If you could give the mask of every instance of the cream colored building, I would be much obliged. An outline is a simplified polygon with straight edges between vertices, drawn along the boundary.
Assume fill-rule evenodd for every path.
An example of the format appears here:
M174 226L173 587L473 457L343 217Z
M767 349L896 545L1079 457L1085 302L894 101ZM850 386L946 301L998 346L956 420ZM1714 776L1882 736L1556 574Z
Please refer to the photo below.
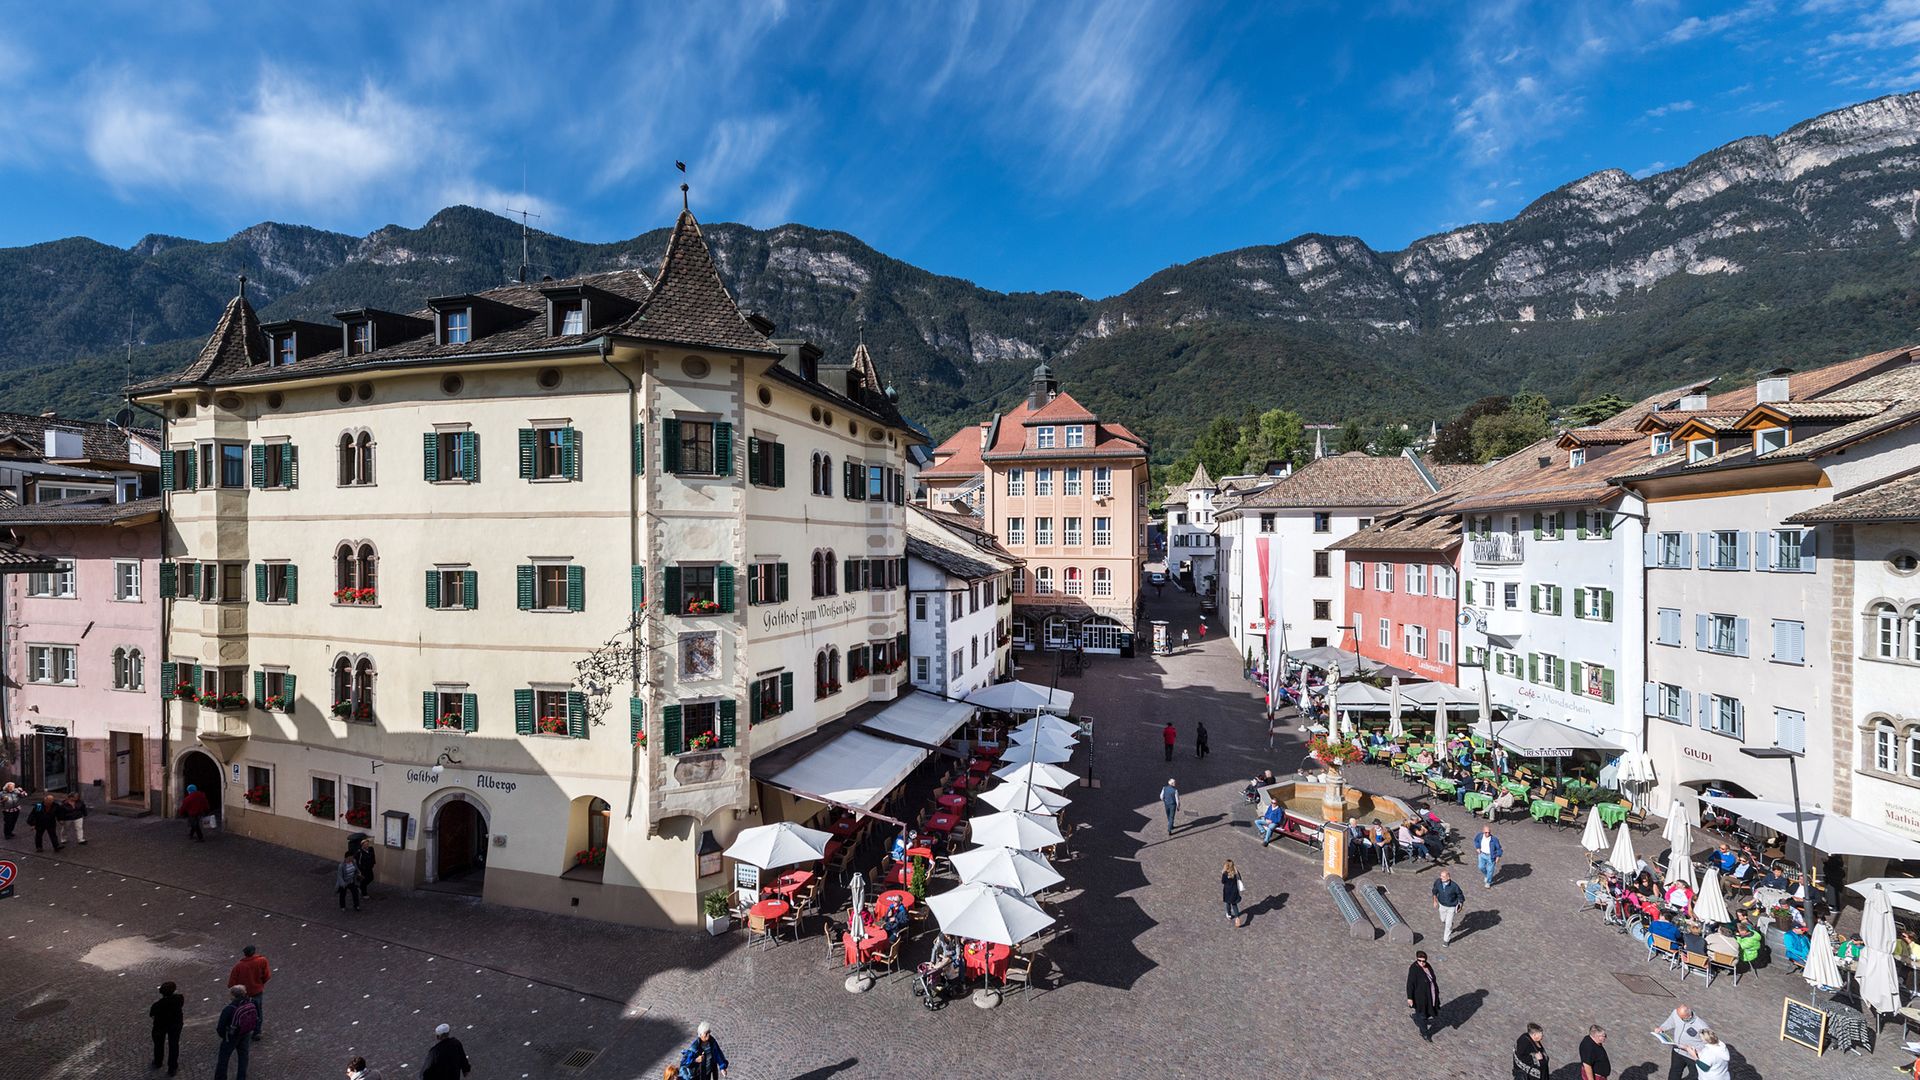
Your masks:
M227 830L334 857L356 830L376 838L383 880L473 890L502 903L640 924L694 924L700 894L728 883L715 853L749 825L822 808L757 784L751 762L868 703L893 699L904 681L905 446L914 438L864 351L838 365L737 310L690 213L681 214L657 277L625 271L432 299L421 312L342 311L333 323L259 323L243 295L232 302L196 363L138 395L166 414L168 533L159 586L171 599L165 673L178 753L171 765L172 803L193 782L219 801Z

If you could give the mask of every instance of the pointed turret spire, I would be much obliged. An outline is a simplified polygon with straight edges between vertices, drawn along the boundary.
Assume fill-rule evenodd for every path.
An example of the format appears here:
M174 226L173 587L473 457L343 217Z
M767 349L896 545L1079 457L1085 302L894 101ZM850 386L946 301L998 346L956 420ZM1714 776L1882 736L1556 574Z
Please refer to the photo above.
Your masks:
M266 363L269 354L264 336L255 312L245 295L245 279L242 275L238 293L227 305L208 340L197 357L179 377L185 381L202 381L243 370L253 365Z
M682 209L670 238L652 292L639 310L618 327L620 333L668 343L780 356L780 350L745 317L724 285L698 222L688 209Z

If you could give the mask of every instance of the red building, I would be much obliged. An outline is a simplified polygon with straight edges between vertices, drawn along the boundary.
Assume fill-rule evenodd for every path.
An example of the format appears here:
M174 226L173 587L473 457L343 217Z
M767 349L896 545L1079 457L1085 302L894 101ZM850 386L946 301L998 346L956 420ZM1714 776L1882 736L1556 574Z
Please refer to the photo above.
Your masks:
M1374 525L1330 546L1345 553L1344 611L1347 616L1340 644L1366 659L1407 669L1435 682L1457 684L1459 588L1462 529L1461 518L1445 509L1459 491L1447 490L1378 519Z

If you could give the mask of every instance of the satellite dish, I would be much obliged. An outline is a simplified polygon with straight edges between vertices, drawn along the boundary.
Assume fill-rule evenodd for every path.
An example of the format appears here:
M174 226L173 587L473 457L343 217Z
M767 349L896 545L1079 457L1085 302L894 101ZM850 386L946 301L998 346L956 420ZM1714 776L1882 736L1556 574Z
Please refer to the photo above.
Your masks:
M133 427L134 411L131 406L123 406L113 415L111 423L121 429Z

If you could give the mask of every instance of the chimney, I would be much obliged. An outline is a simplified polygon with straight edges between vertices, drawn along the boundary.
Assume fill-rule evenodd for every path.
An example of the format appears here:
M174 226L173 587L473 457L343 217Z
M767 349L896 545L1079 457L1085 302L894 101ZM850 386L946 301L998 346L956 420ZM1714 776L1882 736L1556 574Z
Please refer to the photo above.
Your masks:
M983 421L978 425L980 430L980 447L983 452L988 449L991 426L991 421Z
M1690 393L1680 398L1676 408L1683 411L1703 411L1707 406L1707 396L1702 393Z
M1790 400L1790 369L1780 368L1769 372L1756 382L1756 403L1783 402Z

